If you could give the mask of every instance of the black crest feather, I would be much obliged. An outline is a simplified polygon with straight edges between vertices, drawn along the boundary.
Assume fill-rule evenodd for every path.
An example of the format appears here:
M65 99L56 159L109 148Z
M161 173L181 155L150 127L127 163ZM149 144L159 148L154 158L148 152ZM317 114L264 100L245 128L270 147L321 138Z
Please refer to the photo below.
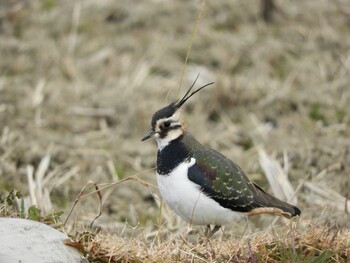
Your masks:
M199 77L199 73L191 86L182 98L173 105L178 108L179 108L190 98L195 94L204 88L213 84L215 83L213 82L209 83L202 86L196 90L191 93L190 93Z
M157 120L161 119L162 118L167 118L172 116L185 102L195 94L204 88L208 86L213 84L215 82L212 82L200 87L196 90L192 92L191 91L193 88L197 80L198 80L199 74L198 75L195 80L191 86L185 94L180 100L176 101L165 107L159 110L153 115L151 124L153 128L156 124Z

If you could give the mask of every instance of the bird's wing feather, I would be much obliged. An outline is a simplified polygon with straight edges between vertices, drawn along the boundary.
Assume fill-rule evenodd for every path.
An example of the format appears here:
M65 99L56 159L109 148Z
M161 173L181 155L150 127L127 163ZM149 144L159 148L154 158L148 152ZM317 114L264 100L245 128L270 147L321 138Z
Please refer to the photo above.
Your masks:
M267 193L254 183L250 181L239 166L221 154L209 148L203 148L200 150L194 151L193 156L197 162L188 169L188 179L199 185L204 193L212 198L224 207L236 211L245 212L249 212L256 208L269 207L278 208L294 217L300 210L278 199Z
M199 185L204 193L212 198L224 207L229 208L235 211L247 212L251 210L255 207L254 202L255 187L249 180L240 168L239 166L219 153L208 148L203 148L199 151L195 151L193 157L196 161L196 163L188 169L188 179Z

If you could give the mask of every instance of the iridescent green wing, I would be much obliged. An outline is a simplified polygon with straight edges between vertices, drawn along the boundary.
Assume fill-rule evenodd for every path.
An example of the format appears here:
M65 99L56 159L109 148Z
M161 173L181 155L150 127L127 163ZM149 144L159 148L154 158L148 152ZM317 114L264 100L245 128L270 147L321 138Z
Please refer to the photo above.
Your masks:
M188 175L189 180L199 185L204 193L212 198L225 208L229 208L235 211L247 212L252 210L253 208L262 206L253 201L256 194L256 189L252 182L251 183L239 166L221 154L211 149L204 147L193 152L193 157L197 162L189 168Z

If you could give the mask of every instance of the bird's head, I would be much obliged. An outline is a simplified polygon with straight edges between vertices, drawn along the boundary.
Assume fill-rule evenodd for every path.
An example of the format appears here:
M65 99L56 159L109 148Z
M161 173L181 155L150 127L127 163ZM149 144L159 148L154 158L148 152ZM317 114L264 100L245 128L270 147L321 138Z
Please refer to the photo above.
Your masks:
M195 83L195 81L182 98L155 112L152 118L151 123L151 129L146 133L142 139L144 141L154 136L158 144L158 148L161 149L172 141L180 137L184 133L185 129L185 124L182 115L181 108L188 99L201 90L206 87L214 83L214 82L205 85L190 93Z

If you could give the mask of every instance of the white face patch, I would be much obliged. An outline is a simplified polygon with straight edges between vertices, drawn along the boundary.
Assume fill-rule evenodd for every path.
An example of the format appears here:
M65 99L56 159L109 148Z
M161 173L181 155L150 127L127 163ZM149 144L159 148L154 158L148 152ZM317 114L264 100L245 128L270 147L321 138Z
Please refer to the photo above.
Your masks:
M160 133L162 125L167 122L170 122L170 127L174 127L180 125L182 126L182 121L181 110L177 110L172 116L168 118L165 118L157 120L155 128L156 128L155 131Z
M155 133L154 137L156 140L158 144L158 150L160 151L172 141L176 139L183 134L184 130L184 125L182 121L181 110L177 110L171 117L157 120L155 128ZM165 124L170 122L170 126L166 127ZM166 134L161 137L162 132Z

